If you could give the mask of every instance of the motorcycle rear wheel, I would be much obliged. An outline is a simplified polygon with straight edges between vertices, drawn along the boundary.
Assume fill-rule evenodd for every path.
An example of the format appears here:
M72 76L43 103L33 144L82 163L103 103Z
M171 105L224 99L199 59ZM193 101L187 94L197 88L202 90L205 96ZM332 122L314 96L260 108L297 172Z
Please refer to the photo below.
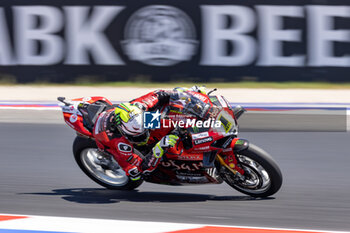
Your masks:
M74 157L78 165L85 174L92 180L100 185L112 190L132 190L136 188L142 184L143 180L132 181L125 173L121 168L115 171L113 171L107 168L102 166L95 162L99 153L95 141L90 139L77 136L74 141L73 146L73 151Z
M237 153L236 156L238 161L238 165L246 172L244 174L245 180L241 180L225 167L221 175L225 182L238 191L253 197L267 197L272 195L276 193L280 188L282 184L282 174L278 166L271 156L266 152L260 148L252 144L250 144L248 148Z

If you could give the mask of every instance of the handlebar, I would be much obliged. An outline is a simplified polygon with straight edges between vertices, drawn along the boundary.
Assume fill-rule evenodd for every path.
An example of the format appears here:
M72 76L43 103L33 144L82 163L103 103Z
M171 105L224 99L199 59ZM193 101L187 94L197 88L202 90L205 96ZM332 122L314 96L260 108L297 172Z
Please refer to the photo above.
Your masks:
M65 97L57 97L57 100L65 104L65 106L70 106L71 104L65 101Z
M244 112L248 111L242 107L243 106L238 105L233 109L234 115L236 118L237 120Z

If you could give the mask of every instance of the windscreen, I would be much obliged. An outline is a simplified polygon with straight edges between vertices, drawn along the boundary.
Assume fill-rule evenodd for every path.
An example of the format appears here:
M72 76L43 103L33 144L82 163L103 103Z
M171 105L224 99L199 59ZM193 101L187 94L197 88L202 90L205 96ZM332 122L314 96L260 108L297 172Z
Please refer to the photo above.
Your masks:
M207 114L211 106L210 104L205 102L191 93L192 92L182 91L174 91L171 95L169 103L170 109L172 111L180 114L184 114L192 116L197 117L202 120Z

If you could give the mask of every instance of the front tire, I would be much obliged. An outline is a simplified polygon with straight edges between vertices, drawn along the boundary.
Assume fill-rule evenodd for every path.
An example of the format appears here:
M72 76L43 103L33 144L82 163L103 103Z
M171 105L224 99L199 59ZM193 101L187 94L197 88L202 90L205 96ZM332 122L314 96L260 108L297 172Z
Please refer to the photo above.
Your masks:
M238 164L244 171L244 180L240 179L231 172L226 168L223 168L222 178L223 178L225 182L238 191L253 197L267 197L272 195L276 193L280 188L282 184L282 174L278 166L271 156L266 152L260 148L252 144L250 144L248 148L243 150L236 153Z
M107 189L118 190L132 190L136 188L142 184L143 180L132 181L125 173L121 168L115 170L111 170L107 168L96 163L99 153L95 141L90 139L77 136L74 141L73 146L73 151L74 157L78 165L85 174L91 179L102 186L106 187Z

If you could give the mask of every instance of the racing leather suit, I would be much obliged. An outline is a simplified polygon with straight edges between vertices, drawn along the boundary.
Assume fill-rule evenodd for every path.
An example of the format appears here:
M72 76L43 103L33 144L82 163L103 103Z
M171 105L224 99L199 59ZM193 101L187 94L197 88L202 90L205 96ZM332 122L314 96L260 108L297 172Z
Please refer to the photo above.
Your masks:
M153 171L159 163L161 158L154 155L152 155L152 151L148 154L144 156L134 150L134 146L123 136L115 126L114 121L114 108L113 108L101 113L97 119L93 131L93 135L96 140L96 143L99 149L108 153L112 154L114 158L132 180L136 180L140 178L140 174ZM153 111L161 107L165 104L169 102L169 94L167 91L159 90L147 94L131 101L130 102L145 111Z

